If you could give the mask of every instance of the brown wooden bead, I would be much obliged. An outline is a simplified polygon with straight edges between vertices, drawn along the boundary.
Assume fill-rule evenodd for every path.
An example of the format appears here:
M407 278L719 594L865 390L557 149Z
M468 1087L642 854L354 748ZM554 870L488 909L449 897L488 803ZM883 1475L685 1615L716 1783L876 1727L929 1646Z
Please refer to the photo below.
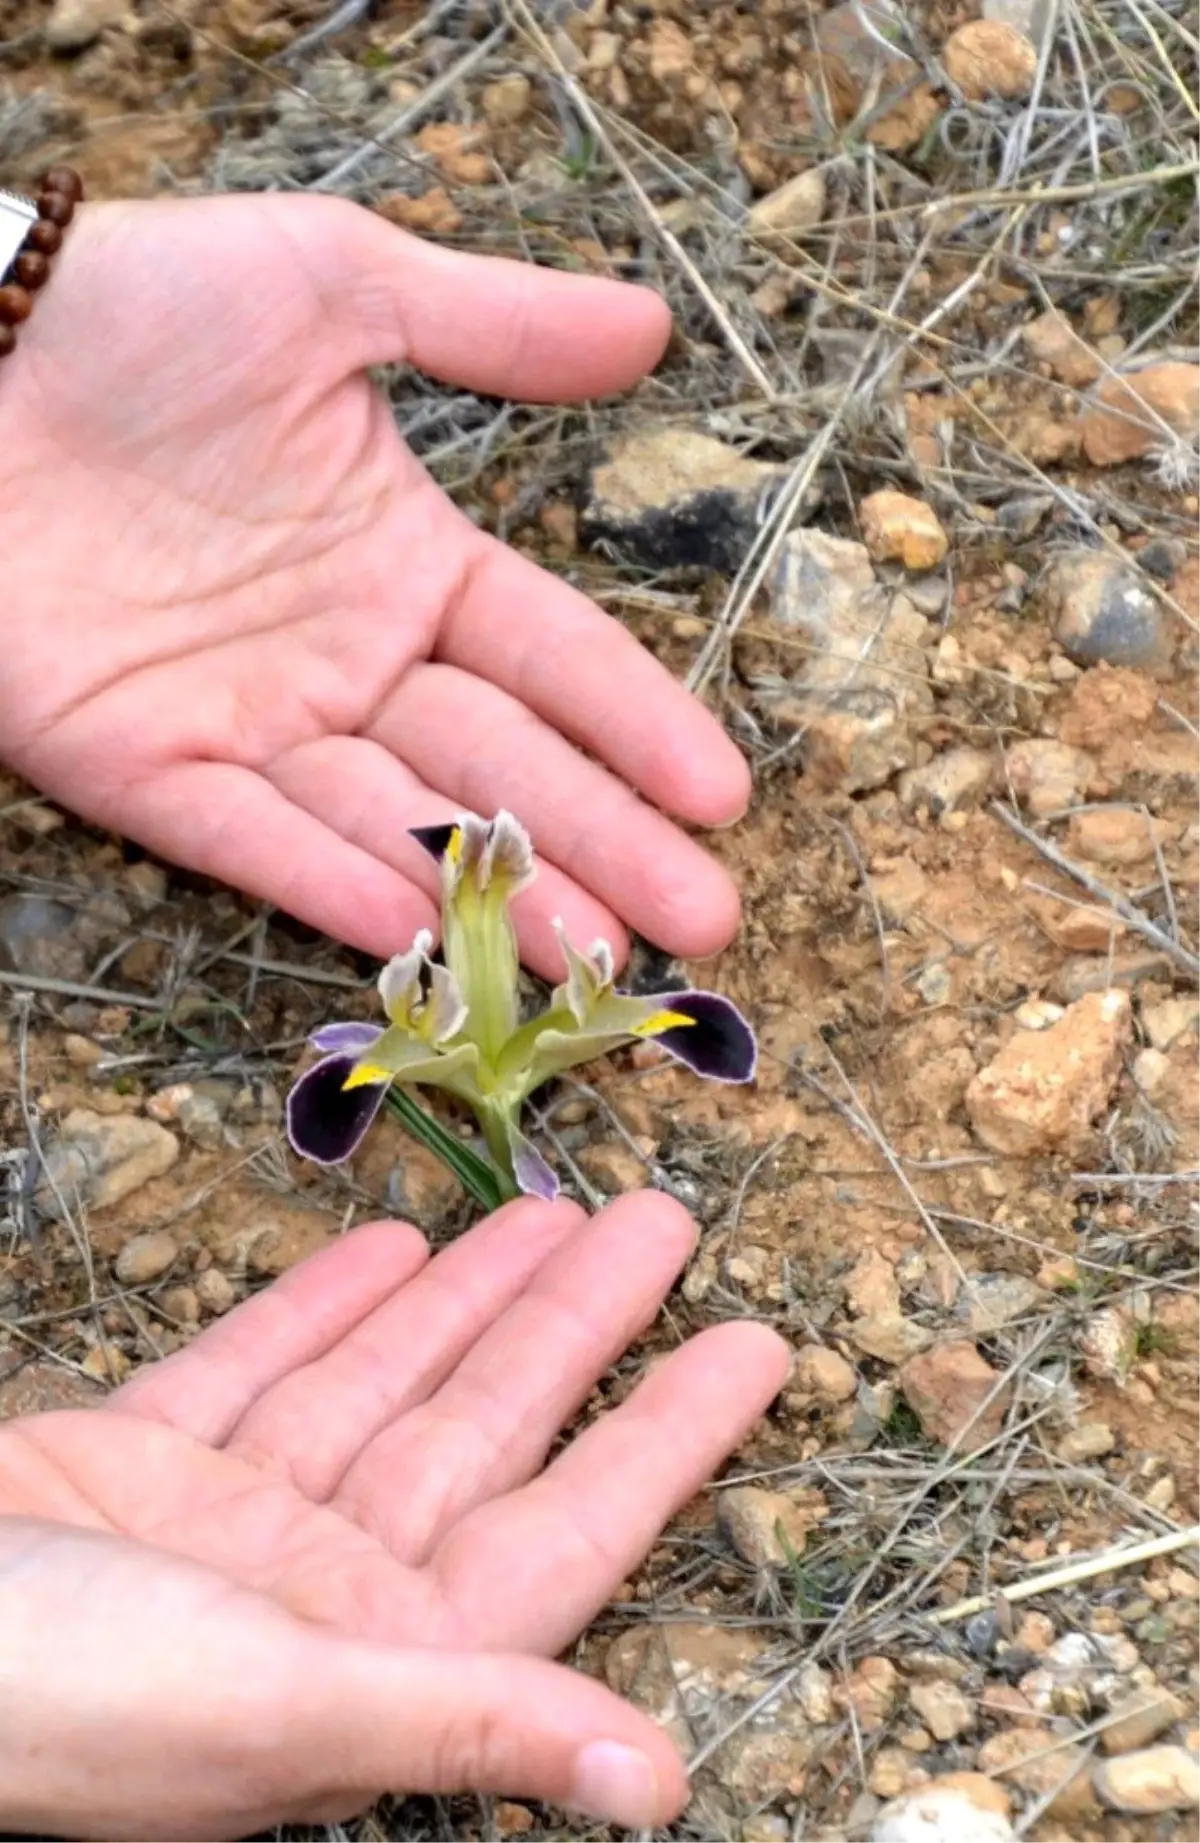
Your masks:
M64 228L70 223L74 213L74 200L65 194L53 191L43 191L38 194L36 203L39 217Z
M33 306L32 297L26 289L16 284L8 284L0 287L0 323L11 325L18 324L28 318Z
M58 225L40 217L31 226L25 239L27 248L47 256L52 256L61 248L63 233Z
M40 183L40 190L60 193L72 199L74 203L80 202L84 195L83 183L79 175L74 169L64 166L50 168L42 177Z
M16 343L16 335L12 326L5 324L0 324L0 359L12 352Z
M50 263L47 257L34 251L26 251L18 255L14 264L14 272L16 281L31 292L40 288L46 281L50 272Z

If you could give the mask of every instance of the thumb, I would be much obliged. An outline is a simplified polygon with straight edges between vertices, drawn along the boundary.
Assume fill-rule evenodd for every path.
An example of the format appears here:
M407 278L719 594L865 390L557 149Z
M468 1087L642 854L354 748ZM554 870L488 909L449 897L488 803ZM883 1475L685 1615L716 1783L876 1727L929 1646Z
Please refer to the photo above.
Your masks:
M347 1790L373 1796L384 1790L424 1793L482 1792L540 1799L625 1828L655 1828L673 1820L687 1800L687 1779L681 1759L667 1736L652 1722L595 1681L565 1667L519 1655L399 1651L387 1647L329 1639L326 1668L307 1677L306 1710L293 1737L308 1749L299 1757L327 1760L330 1803L344 1810Z
M337 279L335 312L358 366L403 361L438 378L474 391L538 402L577 400L629 388L659 361L670 335L670 312L662 298L650 288L444 248L398 229L375 213L340 200L278 197L270 201L281 219L293 212L304 243L321 246L318 268Z

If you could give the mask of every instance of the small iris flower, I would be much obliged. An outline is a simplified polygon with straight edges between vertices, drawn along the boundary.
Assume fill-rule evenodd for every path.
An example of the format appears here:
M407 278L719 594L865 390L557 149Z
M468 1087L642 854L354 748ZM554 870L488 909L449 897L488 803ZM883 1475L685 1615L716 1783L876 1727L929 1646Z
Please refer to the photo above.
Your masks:
M504 1197L523 1192L549 1199L557 1194L559 1180L519 1125L524 1102L549 1079L638 1039L652 1039L699 1075L726 1082L749 1082L756 1071L756 1045L749 1026L731 1002L710 992L687 990L641 997L615 991L611 947L600 940L586 953L576 951L557 922L567 976L539 1015L521 1022L518 990L519 958L509 903L536 875L530 839L513 817L503 811L490 823L472 816L412 833L441 866L443 965L431 960L432 935L422 931L409 951L390 960L378 984L387 1025L335 1021L309 1038L324 1057L298 1080L287 1100L287 1126L295 1151L321 1164L347 1160L362 1140L392 1085L438 1087L469 1106L477 1119Z

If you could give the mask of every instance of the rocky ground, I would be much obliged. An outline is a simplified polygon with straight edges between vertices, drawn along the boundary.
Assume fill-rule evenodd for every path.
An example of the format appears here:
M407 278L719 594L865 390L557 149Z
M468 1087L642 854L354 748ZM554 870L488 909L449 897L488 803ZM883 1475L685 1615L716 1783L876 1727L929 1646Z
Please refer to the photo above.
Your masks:
M1174 1840L1196 1835L1196 1561L1197 545L1194 19L1178 0L989 0L857 13L850 4L409 4L273 7L270 0L0 0L0 166L14 183L48 154L75 160L95 195L324 183L447 242L655 281L672 298L679 331L659 374L625 401L573 412L498 405L399 374L384 380L410 441L475 517L583 586L719 709L758 769L747 821L715 841L747 896L742 937L702 978L738 999L762 1031L763 1071L752 1093L707 1090L643 1051L543 1097L542 1143L586 1200L653 1183L685 1199L706 1233L665 1318L588 1404L617 1400L665 1342L730 1314L767 1318L797 1349L791 1385L722 1481L692 1504L579 1645L577 1661L662 1718L697 1765L683 1837ZM347 1172L300 1169L281 1144L280 1103L311 1025L365 990L371 969L334 945L82 827L10 780L0 803L0 1124L10 1212L0 1262L0 1413L86 1398L175 1347L352 1221L391 1210L446 1238L470 1218L453 1182L386 1122ZM366 1838L567 1836L561 1814L502 1803L387 1804L347 1833ZM647 986L666 976L650 946L636 963Z

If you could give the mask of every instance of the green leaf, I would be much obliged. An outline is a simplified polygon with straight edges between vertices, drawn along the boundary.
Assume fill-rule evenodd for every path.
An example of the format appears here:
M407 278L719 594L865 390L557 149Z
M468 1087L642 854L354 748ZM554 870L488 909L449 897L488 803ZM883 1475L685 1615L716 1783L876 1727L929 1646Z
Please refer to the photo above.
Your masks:
M514 1193L504 1177L493 1164L467 1145L401 1088L392 1085L388 1092L388 1103L412 1137L427 1148L449 1168L472 1198L489 1214L511 1198Z

